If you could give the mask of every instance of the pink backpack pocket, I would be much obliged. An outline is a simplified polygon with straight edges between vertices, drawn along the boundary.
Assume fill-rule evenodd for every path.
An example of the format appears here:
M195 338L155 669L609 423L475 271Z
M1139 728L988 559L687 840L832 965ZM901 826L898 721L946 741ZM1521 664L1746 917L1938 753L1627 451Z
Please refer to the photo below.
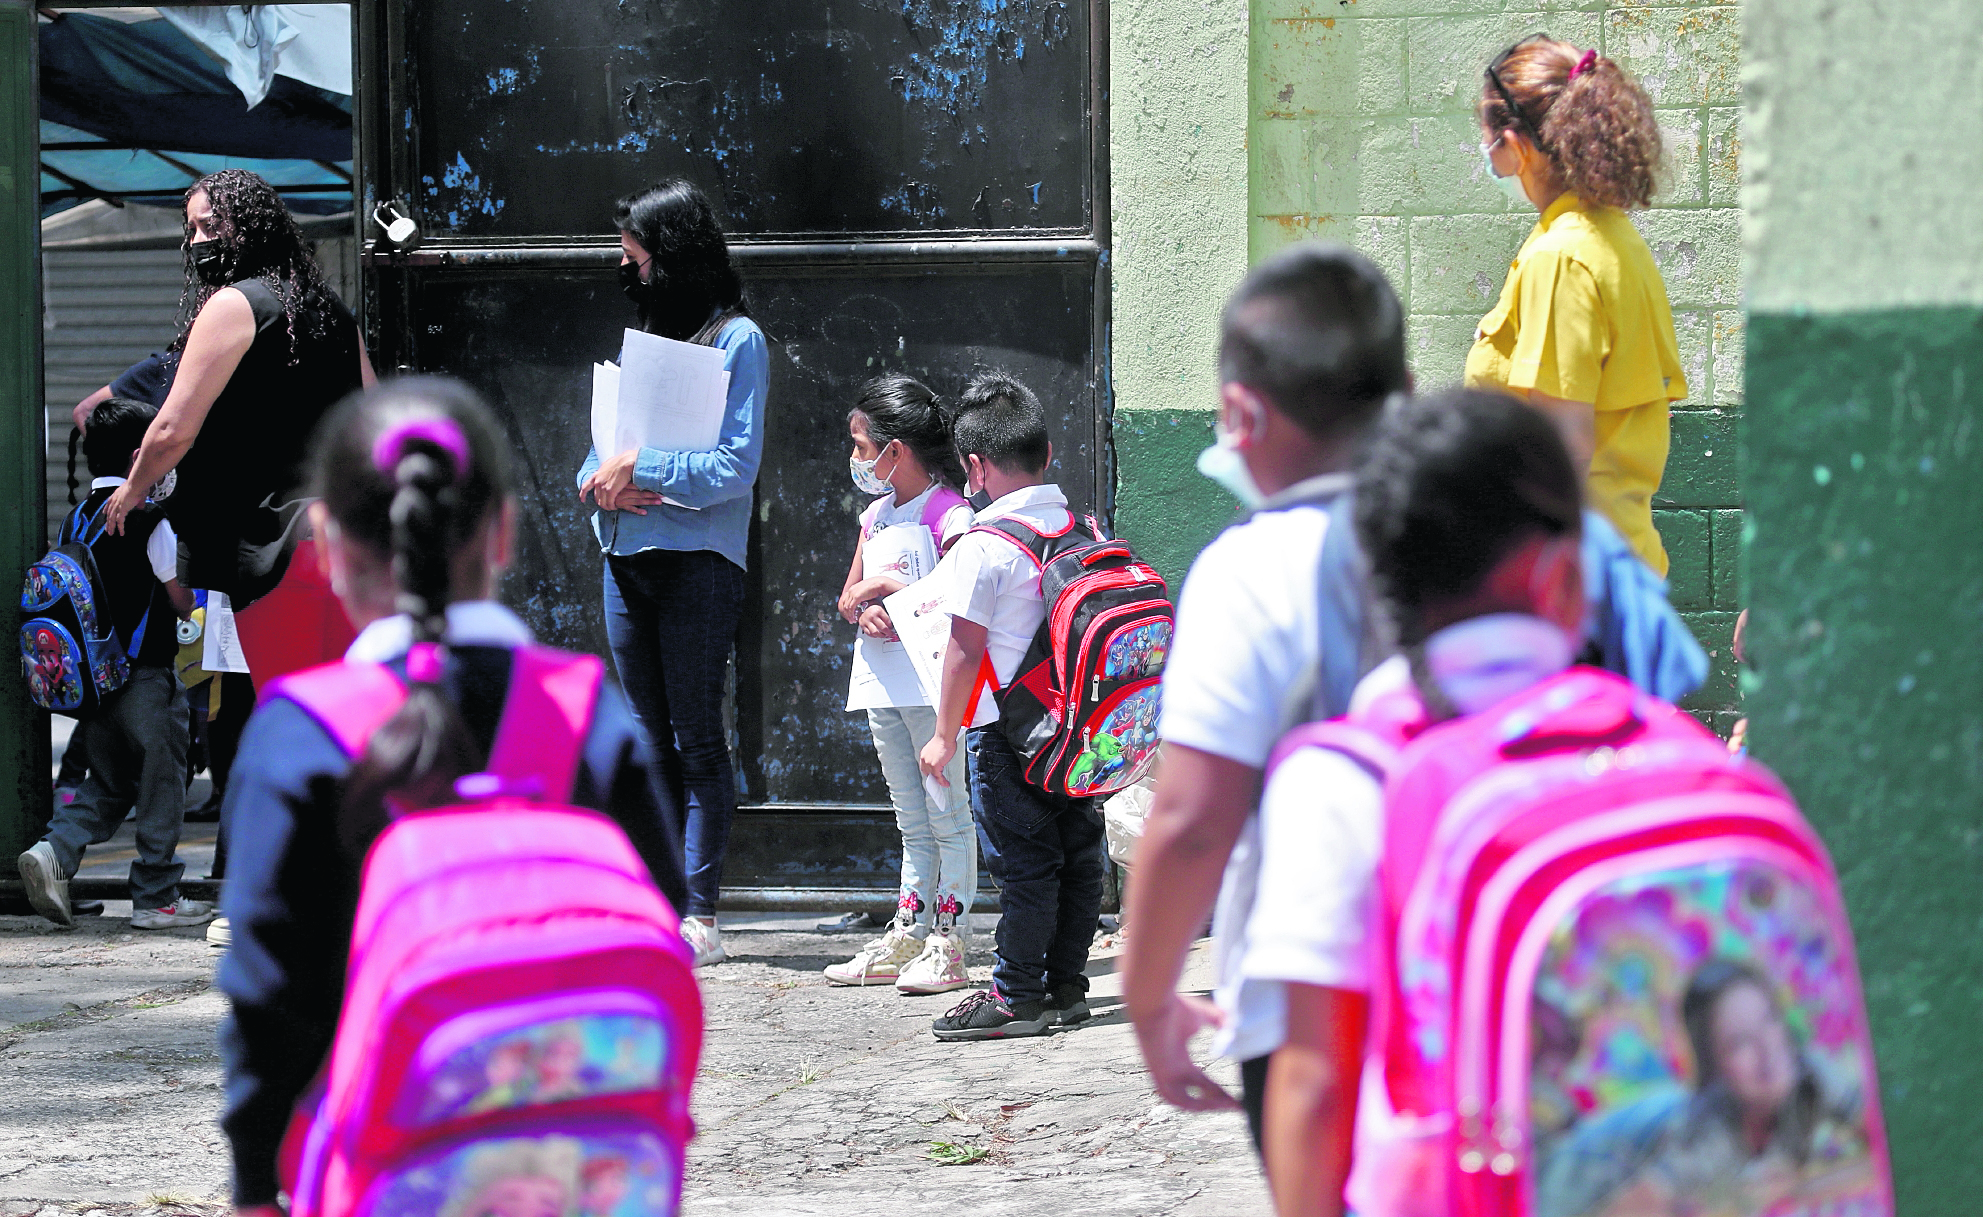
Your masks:
M473 802L401 815L382 833L367 856L337 1034L321 1094L298 1117L292 1212L298 1217L430 1217L522 1207L626 1216L673 1213L678 1206L685 1150L694 1130L687 1106L701 1047L703 1007L679 924L620 828L601 814L559 804L571 791L603 672L597 659L526 647L518 652L487 775L462 779L457 790L486 795ZM355 752L404 696L391 672L375 665L340 664L296 675L271 692L294 699Z
M1387 839L1380 880L1385 910L1374 979L1372 1100L1361 1105L1351 1201L1364 1217L1500 1216L1617 1217L1636 1212L1687 1212L1747 1217L1894 1212L1875 1069L1848 924L1828 855L1785 792L1760 766L1737 760L1692 720L1608 675L1575 668L1485 713L1429 729L1402 750L1387 786Z

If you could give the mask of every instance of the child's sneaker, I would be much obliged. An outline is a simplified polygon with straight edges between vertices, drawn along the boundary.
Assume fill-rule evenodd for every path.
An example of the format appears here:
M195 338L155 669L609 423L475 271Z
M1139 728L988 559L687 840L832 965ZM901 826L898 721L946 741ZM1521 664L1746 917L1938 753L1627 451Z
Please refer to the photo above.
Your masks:
M932 1026L935 1037L945 1041L960 1041L1039 1036L1047 1034L1057 1020L1057 1012L1044 1000L1010 1005L995 989L975 991L947 1013L934 1020Z
M958 935L951 929L939 929L931 932L918 955L902 969L895 985L899 992L917 995L942 993L968 986L970 980L966 966L964 946Z
M920 898L914 891L905 891L899 903L897 912L883 936L868 943L847 962L828 966L823 971L829 982L836 985L853 986L892 984L899 979L904 965L917 958L923 949L922 939L917 933L916 917L922 906Z
M212 949L226 951L231 945L231 925L228 917L222 916L216 918L207 926L206 941Z
M152 930L203 925L213 920L216 914L213 906L207 903L183 898L170 905L158 908L134 910L130 922L134 929Z
M1091 1016L1086 989L1076 982L1068 981L1053 987L1046 1000L1049 1006L1056 1010L1058 1025L1065 1028L1087 1021Z
M63 878L51 844L43 839L18 856L17 864L28 900L37 913L59 925L70 926L74 924L68 895L69 881Z
M692 915L682 919L680 933L694 953L693 967L699 968L723 962L727 959L727 952L723 946L719 930L713 925L707 924Z

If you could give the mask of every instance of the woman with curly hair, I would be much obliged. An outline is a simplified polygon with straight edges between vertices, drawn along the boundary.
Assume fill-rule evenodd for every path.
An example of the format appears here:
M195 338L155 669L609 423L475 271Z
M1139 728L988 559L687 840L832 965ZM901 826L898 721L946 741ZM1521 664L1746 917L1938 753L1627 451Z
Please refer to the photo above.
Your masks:
M1667 293L1646 243L1624 212L1650 204L1662 143L1648 96L1613 60L1538 34L1507 49L1486 68L1478 108L1487 173L1503 191L1542 213L1513 263L1498 302L1481 323L1464 369L1466 386L1511 391L1555 418L1584 477L1587 502L1611 521L1646 563L1664 577L1668 560L1651 517L1651 499L1662 477L1669 446L1668 404L1687 395Z
M174 350L180 359L170 393L147 432L129 480L106 507L112 533L159 480L176 473L166 510L181 539L181 583L228 598L209 597L210 625L221 602L237 614L282 584L286 594L238 623L249 666L260 681L336 655L351 636L316 568L314 546L304 541L303 561L292 561L299 547L302 470L309 438L328 409L374 378L352 315L328 285L296 223L271 185L253 172L229 168L203 178L186 192L183 248L187 274Z

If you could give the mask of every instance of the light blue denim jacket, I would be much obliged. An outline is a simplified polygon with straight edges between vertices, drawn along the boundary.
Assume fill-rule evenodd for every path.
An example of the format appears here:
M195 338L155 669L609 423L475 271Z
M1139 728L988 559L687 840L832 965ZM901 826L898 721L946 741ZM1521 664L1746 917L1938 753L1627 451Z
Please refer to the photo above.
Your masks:
M725 369L730 373L726 412L717 448L702 453L640 448L632 484L644 489L660 492L688 506L658 504L645 508L646 514L594 510L593 527L603 553L629 555L648 550L690 551L713 550L744 569L754 484L761 464L766 390L768 382L768 345L760 328L748 318L737 318L725 326L714 345L725 352ZM600 457L591 448L575 479L580 486L600 467Z

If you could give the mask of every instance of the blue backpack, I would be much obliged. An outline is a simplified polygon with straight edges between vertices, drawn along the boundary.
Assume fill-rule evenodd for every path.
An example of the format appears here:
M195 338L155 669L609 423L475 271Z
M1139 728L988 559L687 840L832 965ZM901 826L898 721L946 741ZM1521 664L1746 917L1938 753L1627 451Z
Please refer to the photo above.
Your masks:
M133 632L128 650L117 638L104 583L92 548L105 532L101 503L94 514L84 518L85 503L69 513L54 548L27 569L20 604L25 619L19 631L21 660L32 702L52 712L78 718L86 717L129 679L130 657L141 649L149 619L149 608ZM132 513L133 524L141 524L140 513Z

